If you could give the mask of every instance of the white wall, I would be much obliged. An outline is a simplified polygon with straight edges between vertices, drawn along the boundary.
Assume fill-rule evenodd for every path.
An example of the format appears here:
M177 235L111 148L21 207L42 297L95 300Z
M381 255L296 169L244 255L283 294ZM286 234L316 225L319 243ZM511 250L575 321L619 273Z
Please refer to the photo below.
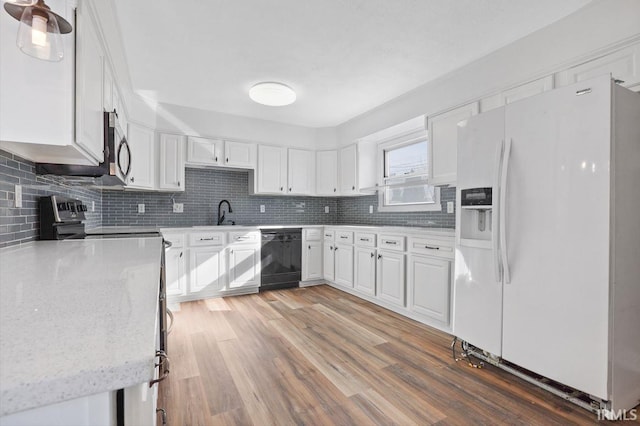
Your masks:
M640 36L640 0L597 0L574 14L443 77L420 87L337 127L337 135L340 145L346 145L359 138L423 114L432 114L534 79L578 62L597 50L606 48L621 41Z

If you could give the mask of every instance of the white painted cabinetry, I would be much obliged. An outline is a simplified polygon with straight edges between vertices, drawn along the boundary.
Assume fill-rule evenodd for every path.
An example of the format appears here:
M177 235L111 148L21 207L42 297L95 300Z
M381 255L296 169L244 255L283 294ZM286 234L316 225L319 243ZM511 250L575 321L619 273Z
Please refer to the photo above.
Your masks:
M309 281L318 280L323 277L323 259L322 228L307 228L303 229L302 256L302 281Z
M429 138L429 183L432 185L454 185L456 181L457 167L457 135L458 123L479 112L479 102L473 102L427 118Z
M335 231L331 229L325 228L323 234L323 277L332 283L335 279L335 245L334 241Z
M127 138L131 152L131 170L127 179L127 187L139 189L154 189L155 185L155 166L156 162L155 147L155 136L153 130L131 122L129 125Z
M354 267L355 271L354 284L354 288L359 291L368 295L375 296L376 272L376 252L375 248L367 247L359 247L355 246L355 252Z
M551 75L526 83L486 98L480 100L480 111L484 112L519 100L545 92L554 88L554 77Z
M185 136L162 133L159 136L159 153L158 188L162 190L181 191L185 191L185 171L184 150Z
M231 141L225 140L224 147L225 157L224 166L227 167L251 169L255 169L256 165L256 158L257 146L253 143Z
M275 146L259 145L258 150L258 162L257 171L255 172L256 180L254 184L255 192L263 194L285 194L287 182L287 148Z
M288 148L288 193L294 195L313 195L315 192L315 151Z
M163 233L163 238L171 243L171 247L165 249L166 292L168 297L173 296L184 296L187 292L187 257L186 248L184 243L185 239L183 234L175 234Z
M442 259L420 255L410 254L408 258L408 308L415 313L437 320L445 324L449 323L451 261Z
M239 231L228 233L229 246L228 247L229 256L228 273L229 276L228 289L231 290L248 287L259 287L260 283L260 273L261 265L260 250L261 236L259 231Z
M79 2L77 11L76 32L76 108L76 143L82 147L89 155L99 162L104 161L103 79L105 57L96 26L89 10L88 2Z
M333 196L337 195L338 187L338 150L331 150L329 151L320 151L316 152L316 195Z
M352 195L357 194L357 145L353 144L340 150L339 161L339 175L340 195Z
M379 250L377 257L377 278L376 282L377 288L377 297L386 302L403 307L405 306L405 254L401 252L396 252L388 250Z
M224 277L226 277L225 264L225 251L224 247L206 246L204 247L194 247L190 248L189 294L192 294L196 292L207 293L211 294L224 289L225 285Z
M354 260L353 231L337 230L335 232L335 244L334 248L335 258L335 283L347 287L353 287L354 269Z
M216 166L222 164L224 141L217 139L211 139L200 137L188 136L187 141L187 152L186 163L200 165L209 165Z

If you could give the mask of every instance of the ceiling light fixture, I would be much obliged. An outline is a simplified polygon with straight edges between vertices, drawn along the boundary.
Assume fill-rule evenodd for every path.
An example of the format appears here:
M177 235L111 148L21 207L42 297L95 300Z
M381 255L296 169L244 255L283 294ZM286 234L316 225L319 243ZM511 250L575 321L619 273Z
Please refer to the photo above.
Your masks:
M61 61L64 55L64 50L61 35L72 32L72 25L59 15L51 11L43 0L38 0L29 6L27 1L6 2L3 7L11 16L20 21L16 43L22 52L30 56L47 61Z
M262 82L254 85L249 91L250 98L257 103L269 106L283 106L291 104L296 101L296 94L294 90L285 84L274 82Z

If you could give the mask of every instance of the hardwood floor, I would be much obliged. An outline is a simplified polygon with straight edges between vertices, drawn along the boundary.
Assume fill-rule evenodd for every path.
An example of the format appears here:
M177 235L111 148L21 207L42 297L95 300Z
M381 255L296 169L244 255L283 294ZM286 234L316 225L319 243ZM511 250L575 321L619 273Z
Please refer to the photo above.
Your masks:
M274 291L253 295L183 303L180 311L175 313L175 326L169 338L170 377L161 384L159 405L167 410L169 425L339 425L516 424L597 424L595 415L586 411L491 366L481 369L470 368L465 362L453 362L449 348L450 336L323 284L317 287Z

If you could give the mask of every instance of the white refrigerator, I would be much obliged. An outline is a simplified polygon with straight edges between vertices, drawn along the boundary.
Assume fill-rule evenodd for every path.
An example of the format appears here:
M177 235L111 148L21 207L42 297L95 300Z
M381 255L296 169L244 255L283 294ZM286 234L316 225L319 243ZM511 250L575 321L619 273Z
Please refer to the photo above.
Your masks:
M640 95L615 85L608 75L551 91L472 117L459 125L456 246L453 327L454 335L480 349L533 372L577 389L610 405L612 409L633 408L640 400ZM477 205L471 196L476 188L491 189L491 202Z

